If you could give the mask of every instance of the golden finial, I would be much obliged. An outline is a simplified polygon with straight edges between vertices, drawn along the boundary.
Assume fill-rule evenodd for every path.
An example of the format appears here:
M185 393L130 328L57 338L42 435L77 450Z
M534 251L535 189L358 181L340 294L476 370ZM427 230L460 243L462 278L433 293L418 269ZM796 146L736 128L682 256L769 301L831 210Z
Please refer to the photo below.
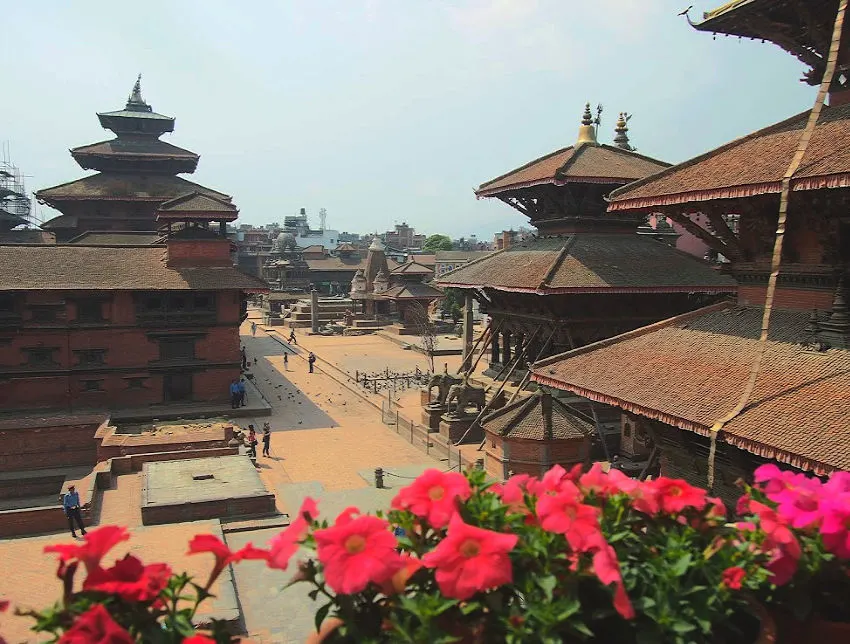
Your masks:
M579 131L578 139L576 145L577 147L584 144L597 144L596 134L596 130L590 107L590 103L586 103L584 112Z

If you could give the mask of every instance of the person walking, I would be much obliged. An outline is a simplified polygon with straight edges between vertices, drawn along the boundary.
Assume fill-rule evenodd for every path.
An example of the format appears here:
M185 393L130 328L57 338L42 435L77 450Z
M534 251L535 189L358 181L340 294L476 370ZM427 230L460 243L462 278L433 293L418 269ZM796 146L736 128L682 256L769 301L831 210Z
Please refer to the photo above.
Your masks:
M262 438L263 442L263 448L262 455L266 457L270 457L270 444L271 432L270 423L265 422L263 428L263 434Z
M257 328L257 326L255 322L251 322L251 329L252 337L255 337Z
M239 389L240 385L238 379L234 379L230 386L231 406L232 409L235 409L239 407L241 403L241 397Z
M283 358L285 371L286 369L288 372L288 352L285 352Z
M249 453L252 458L256 459L257 455L256 451L256 447L258 443L256 433L253 424L249 424L248 440L249 446Z
M297 342L294 329L292 329L289 338L289 342L297 345Z
M243 407L247 405L247 396L245 380L244 378L241 378L238 384L239 402L239 406Z
M65 514L67 518L72 537L77 538L74 525L76 523L80 530L82 535L86 535L87 533L83 523L81 513L80 498L73 484L68 486L68 491L63 498L62 503Z
M316 355L312 352L311 351L308 358L309 372L309 373L313 373L314 371L314 364L316 360Z

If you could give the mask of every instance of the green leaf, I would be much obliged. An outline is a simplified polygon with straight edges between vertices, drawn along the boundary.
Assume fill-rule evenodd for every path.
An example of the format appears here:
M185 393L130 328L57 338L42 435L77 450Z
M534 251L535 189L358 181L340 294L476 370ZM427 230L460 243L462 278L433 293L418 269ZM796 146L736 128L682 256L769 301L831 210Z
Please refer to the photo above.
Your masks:
M318 609L315 615L314 622L317 633L321 628L321 626L332 606L332 603L329 602Z
M552 601L554 588L557 586L557 580L554 575L548 575L546 576L542 576L537 579L538 586L543 590L548 601Z
M678 621L672 624L672 630L678 634L686 634L697 629L694 625L682 621Z
M671 567L671 571L677 576L683 576L687 571L692 561L692 553L686 553Z

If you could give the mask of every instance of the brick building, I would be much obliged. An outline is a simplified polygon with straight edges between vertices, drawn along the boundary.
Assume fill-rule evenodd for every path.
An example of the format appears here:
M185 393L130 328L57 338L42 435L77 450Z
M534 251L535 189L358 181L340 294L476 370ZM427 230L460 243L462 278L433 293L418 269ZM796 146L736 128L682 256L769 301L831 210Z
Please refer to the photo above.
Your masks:
M4 410L29 411L37 409L112 409L181 401L227 401L229 383L240 374L239 327L245 306L244 292L265 290L261 280L240 273L232 265L229 242L214 235L203 239L187 238L187 234L176 233L162 246L88 246L82 245L0 246L0 408Z

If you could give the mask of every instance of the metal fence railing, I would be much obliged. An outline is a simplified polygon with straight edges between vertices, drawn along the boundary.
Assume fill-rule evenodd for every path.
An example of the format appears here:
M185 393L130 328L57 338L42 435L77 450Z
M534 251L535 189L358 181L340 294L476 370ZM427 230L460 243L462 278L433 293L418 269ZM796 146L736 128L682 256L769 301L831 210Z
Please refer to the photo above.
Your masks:
M435 433L430 431L428 427L410 420L401 414L395 402L390 398L382 401L382 423L395 430L398 435L431 456L446 461L447 465L446 469L455 469L459 471L465 468L475 466L478 459L472 460L465 458L460 449L449 441L441 441L435 440Z

